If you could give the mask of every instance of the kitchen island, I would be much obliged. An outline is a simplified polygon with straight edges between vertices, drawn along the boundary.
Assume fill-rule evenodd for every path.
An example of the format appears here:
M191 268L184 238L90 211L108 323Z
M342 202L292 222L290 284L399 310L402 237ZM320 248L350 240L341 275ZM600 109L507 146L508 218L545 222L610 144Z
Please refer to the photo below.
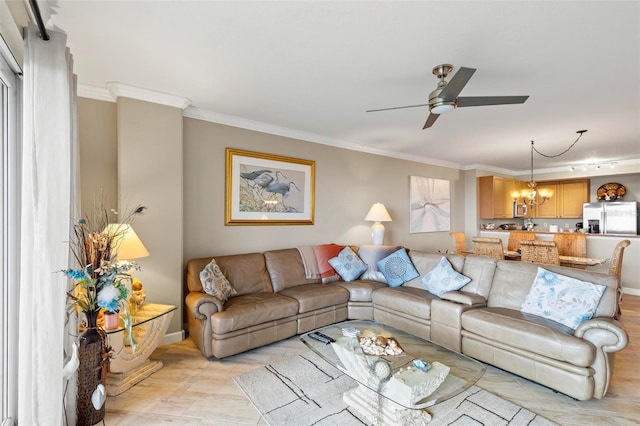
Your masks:
M587 257L606 260L603 264L588 267L587 270L604 273L608 273L610 263L608 261L612 256L615 247L620 240L627 239L631 241L631 245L625 249L622 267L621 282L623 293L636 295L640 296L640 236L636 235L615 235L587 234ZM508 245L509 235L510 231L506 230L480 230L479 236L484 237L497 237L502 239L505 249ZM529 231L536 234L536 238L542 240L553 240L554 233L544 230Z

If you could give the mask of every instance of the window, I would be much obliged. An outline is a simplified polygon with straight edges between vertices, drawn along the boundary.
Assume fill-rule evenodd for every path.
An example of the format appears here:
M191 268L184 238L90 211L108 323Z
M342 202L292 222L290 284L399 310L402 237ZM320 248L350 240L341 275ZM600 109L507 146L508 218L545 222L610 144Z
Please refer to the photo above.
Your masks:
M0 200L0 232L1 236L0 259L0 373L1 384L0 391L1 425L13 424L17 411L17 365L18 345L17 336L19 265L19 237L20 223L19 219L20 205L19 191L20 161L19 127L20 119L19 100L21 83L3 57L0 54L0 136L2 140L0 184L2 188L2 196Z

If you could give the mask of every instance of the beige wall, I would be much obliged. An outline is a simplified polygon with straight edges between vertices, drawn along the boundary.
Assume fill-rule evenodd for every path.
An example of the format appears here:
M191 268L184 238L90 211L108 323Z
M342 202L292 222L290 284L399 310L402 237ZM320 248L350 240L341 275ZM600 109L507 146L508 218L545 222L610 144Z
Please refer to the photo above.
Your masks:
M305 244L334 243L370 244L370 223L363 220L372 204L378 202L384 203L394 221L385 224L385 243L402 245L419 250L445 250L453 248L449 232L409 234L409 179L411 175L449 180L451 184L452 229L464 229L465 191L462 171L374 155L187 118L184 125L185 203L184 241L185 259L200 257L293 247ZM227 147L287 156L316 161L315 224L292 226L224 226L225 190L225 151Z
M120 97L117 102L118 159L118 188L119 210L126 212L140 204L148 208L143 216L136 218L134 228L149 252L151 256L136 260L143 269L137 275L143 283L147 293L147 300L157 303L172 304L178 307L169 326L168 334L182 330L182 278L183 212L182 153L183 121L181 109Z
M116 104L83 98L78 98L78 126L80 146L81 205L81 215L92 212L95 202L104 201L105 206L109 208L117 208L117 164Z

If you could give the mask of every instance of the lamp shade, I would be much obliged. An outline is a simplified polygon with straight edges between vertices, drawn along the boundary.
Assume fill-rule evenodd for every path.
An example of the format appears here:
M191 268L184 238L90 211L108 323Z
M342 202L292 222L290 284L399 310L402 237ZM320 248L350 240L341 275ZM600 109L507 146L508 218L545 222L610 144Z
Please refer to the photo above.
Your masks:
M130 224L123 224L115 223L107 225L104 232L109 234L115 236L114 240L116 243L114 250L117 260L132 260L144 257L149 256L149 253L133 229Z
M366 221L381 222L388 222L392 221L391 217L385 207L382 203L375 203L370 209L364 220Z

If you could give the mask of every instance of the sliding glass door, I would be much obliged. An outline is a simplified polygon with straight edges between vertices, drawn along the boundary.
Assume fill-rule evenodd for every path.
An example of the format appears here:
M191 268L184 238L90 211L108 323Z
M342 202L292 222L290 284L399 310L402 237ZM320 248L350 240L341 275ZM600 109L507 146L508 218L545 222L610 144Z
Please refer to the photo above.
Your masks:
M2 140L0 186L2 187L2 196L0 200L0 231L2 243L0 247L0 376L1 382L0 391L1 425L12 425L15 421L17 406L17 355L18 347L17 336L19 264L19 182L20 158L19 129L20 118L19 111L20 81L6 62L0 55L0 136Z

